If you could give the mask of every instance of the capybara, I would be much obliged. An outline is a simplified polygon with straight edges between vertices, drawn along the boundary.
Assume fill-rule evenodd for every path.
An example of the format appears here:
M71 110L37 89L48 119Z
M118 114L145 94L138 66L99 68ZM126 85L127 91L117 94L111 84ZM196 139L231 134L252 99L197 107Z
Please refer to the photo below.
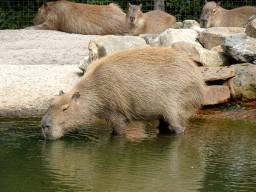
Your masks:
M173 48L159 47L148 47L146 48L138 48L116 51L103 58L93 61L82 78L68 93L60 94L51 104L41 122L43 135L48 139L56 139L61 137L68 131L89 122L94 119L102 119L110 122L113 129L112 135L124 135L126 132L126 121L146 121L158 119L161 121L158 126L160 134L171 133L183 134L185 129L187 118L201 106L205 89L205 84L201 73L195 63L185 54Z
M205 1L206 5L203 8L200 18L200 25L202 28L217 27L244 27L245 23L246 23L249 17L256 13L256 7L252 6L245 6L230 10L225 9L220 6L220 2L216 3L213 1L209 2Z
M28 29L55 30L72 33L92 35L122 34L124 31L125 13L116 4L112 3L108 5L92 5L79 3L75 3L63 0L61 1L51 2L45 3L40 7L36 16L35 17L35 26L26 28Z
M133 35L137 36L140 34L150 33L153 34L159 34L163 32L167 29L171 27L176 21L175 17L165 12L160 10L156 10L145 13L141 12L142 4L138 5L140 6L128 4L128 11L126 15L126 32Z

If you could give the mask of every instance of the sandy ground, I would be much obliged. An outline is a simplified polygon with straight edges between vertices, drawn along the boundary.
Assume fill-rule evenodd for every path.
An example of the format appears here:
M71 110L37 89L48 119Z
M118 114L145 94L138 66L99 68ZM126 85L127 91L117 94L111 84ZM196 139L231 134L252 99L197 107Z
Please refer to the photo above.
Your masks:
M55 31L42 31L12 30L0 30L0 115L17 115L21 116L36 115L40 115L44 113L53 98L58 95L60 89L66 92L81 78L82 72L78 67L79 62L89 54L88 47L89 40L98 36L73 34Z

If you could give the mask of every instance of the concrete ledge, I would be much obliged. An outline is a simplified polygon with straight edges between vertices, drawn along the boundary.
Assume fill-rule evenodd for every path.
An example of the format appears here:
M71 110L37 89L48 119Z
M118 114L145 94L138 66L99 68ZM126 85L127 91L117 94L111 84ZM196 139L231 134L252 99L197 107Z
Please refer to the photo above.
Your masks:
M12 115L17 116L21 116L42 115L46 110L51 102L59 92L61 89L66 92L77 82L81 75L81 71L78 67L80 60L89 55L88 44L91 39L97 37L96 35L87 35L73 34L56 31L44 30L36 30L32 31L26 30L1 30L0 33L0 103L0 116L8 116Z
M48 107L52 99L60 93L58 92L62 89L65 93L77 82L81 75L81 71L79 69L77 65L0 65L0 72L1 70L0 79L1 82L0 87L0 115L6 116L7 115L16 115L20 116L27 115L38 115L43 114Z

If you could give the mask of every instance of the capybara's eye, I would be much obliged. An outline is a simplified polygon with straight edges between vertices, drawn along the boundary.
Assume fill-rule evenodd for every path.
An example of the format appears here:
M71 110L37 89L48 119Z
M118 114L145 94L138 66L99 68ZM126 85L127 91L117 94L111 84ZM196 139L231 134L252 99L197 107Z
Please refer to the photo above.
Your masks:
M216 9L213 9L213 13L215 13Z
M64 105L62 108L62 110L63 112L67 110L68 110L69 106L70 105Z

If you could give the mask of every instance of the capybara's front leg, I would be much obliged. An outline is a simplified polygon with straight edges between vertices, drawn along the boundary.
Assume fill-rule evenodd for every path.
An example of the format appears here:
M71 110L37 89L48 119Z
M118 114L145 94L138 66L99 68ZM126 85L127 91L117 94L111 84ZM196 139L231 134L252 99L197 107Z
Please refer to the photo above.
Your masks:
M125 118L121 116L117 117L119 116L114 116L116 117L111 118L111 127L113 128L112 135L118 136L125 135L126 133L126 125Z

